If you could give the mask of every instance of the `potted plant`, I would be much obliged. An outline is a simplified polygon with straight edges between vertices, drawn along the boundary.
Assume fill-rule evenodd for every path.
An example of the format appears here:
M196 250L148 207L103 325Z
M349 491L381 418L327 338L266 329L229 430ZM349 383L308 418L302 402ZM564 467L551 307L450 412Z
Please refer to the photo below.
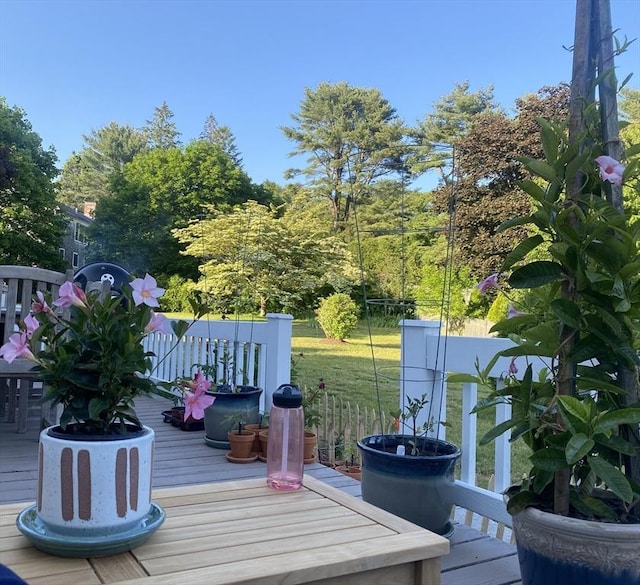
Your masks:
M258 457L258 452L256 452L254 446L256 438L255 432L245 428L245 422L246 410L237 410L229 413L226 423L229 427L227 435L230 451L226 456L227 460L233 463L247 463L255 461Z
M61 555L110 554L136 546L163 522L163 510L151 501L151 474L154 431L141 424L133 408L135 397L154 391L155 383L149 376L150 356L142 346L142 339L152 331L166 330L169 322L164 316L153 312L163 291L149 274L122 287L121 294L112 295L108 284L86 293L71 281L61 285L58 299L52 302L39 291L20 329L0 349L0 356L10 362L18 356L33 360L35 374L45 387L43 401L61 406L60 423L40 433L40 455L37 503L23 511L18 518L18 528L39 548ZM182 322L173 327L179 337L186 331L187 324ZM83 543L94 542L88 549Z
M525 291L514 301L507 318L497 323L491 331L514 340L515 346L498 354L476 377L456 376L451 379L493 384L491 394L476 406L476 412L504 401L512 405L512 417L486 434L480 441L487 442L507 431L513 440L523 440L530 448L531 469L524 479L507 491L507 511L512 514L524 585L566 582L587 582L602 585L640 582L640 407L638 391L640 292L639 220L634 221L607 201L605 189L639 176L637 159L626 167L602 153L600 140L594 142L596 119L574 140L568 140L566 123L540 122L545 159L524 161L537 180L522 183L522 188L532 197L532 214L506 222L500 229L515 225L531 225L534 232L510 252L499 272L477 285L483 291L498 287L506 280L511 290ZM512 357L510 372L497 387L488 376L500 356ZM534 377L532 364L522 365L529 355L545 360L547 368ZM628 156L640 150L636 145L627 151ZM582 114L588 119L594 112L589 109Z
M204 409L211 405L215 401L215 397L205 394L210 388L211 384L204 376L202 372L198 370L192 380L178 379L171 385L178 390L178 394L172 394L175 404L171 410L163 412L164 420L185 431L196 431L204 429Z
M456 446L443 440L424 435L434 428L434 420L429 421L420 426L417 422L420 413L428 402L427 395L416 398L407 397L403 412L397 413L399 422L408 423L412 434L386 434L366 436L358 442L362 465L362 496L364 500L441 535L449 535L454 530L450 520L453 503L454 470L462 451Z

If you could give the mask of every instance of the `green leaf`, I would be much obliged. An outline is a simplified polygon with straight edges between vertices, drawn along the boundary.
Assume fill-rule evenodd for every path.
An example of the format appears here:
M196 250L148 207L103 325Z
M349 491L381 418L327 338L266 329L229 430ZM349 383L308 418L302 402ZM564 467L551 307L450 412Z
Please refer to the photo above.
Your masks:
M537 261L518 268L514 270L509 279L509 285L513 288L534 288L560 280L564 274L561 265L557 263L549 261Z
M567 462L571 465L573 465L587 455L592 449L594 445L594 441L581 432L572 436L565 449L565 454Z
M633 496L633 491L627 479L621 471L600 457L592 456L588 456L587 459L591 468L613 493L627 503L631 503Z
M490 442L510 429L518 424L518 421L513 419L508 419L510 420L504 421L489 431L480 439L479 444L484 445Z
M548 471L557 471L568 468L568 466L564 451L559 449L551 448L543 448L533 453L530 458L531 461L536 468Z
M543 188L539 185L533 181L528 181L518 181L518 186L526 193L532 197L536 201L540 202L544 201L545 197L545 192Z
M482 384L483 382L479 377L469 374L457 373L447 375L447 382L452 383L471 383Z
M544 238L541 235L537 234L522 241L506 256L502 266L502 271L506 271L519 261L526 257L530 252L544 242Z
M560 298L554 300L550 303L550 307L554 313L560 320L563 323L573 328L579 328L581 324L581 318L580 308L574 303L567 299Z
M560 406L563 411L571 415L583 423L588 424L590 419L589 412L586 406L579 400L576 397L560 395L557 399Z
M523 490L509 497L507 504L507 510L510 515L515 515L522 511L528 507L537 505L540 501L540 496L533 491Z
M618 410L605 412L600 414L596 417L593 430L595 434L604 433L612 430L616 430L620 425L627 424L635 424L640 423L640 408L627 408Z
M553 182L558 181L559 178L554 168L548 164L546 162L534 159L526 159L526 165L531 172L541 177L549 182Z
M557 160L559 145L559 139L552 127L546 120L541 118L537 120L541 127L540 133L545 159L546 157L547 162L553 165Z

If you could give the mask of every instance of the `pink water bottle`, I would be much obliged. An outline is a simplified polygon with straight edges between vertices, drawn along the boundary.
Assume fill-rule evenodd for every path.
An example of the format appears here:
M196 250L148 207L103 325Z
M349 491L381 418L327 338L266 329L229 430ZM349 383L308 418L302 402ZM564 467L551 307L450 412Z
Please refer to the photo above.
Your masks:
M297 386L290 384L283 384L273 394L273 405L270 412L267 457L267 485L278 490L295 490L300 488L302 484L304 464L304 417L302 405L302 394Z

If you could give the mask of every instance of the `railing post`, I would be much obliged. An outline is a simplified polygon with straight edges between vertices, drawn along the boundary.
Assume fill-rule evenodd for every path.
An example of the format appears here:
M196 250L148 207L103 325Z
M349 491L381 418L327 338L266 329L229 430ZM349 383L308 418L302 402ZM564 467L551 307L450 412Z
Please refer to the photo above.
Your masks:
M263 394L264 400L262 407L265 412L269 412L272 405L272 393L282 384L290 382L291 370L291 347L293 316L289 314L267 313L267 334L268 344L267 348L265 386Z
M476 486L476 466L477 462L476 455L477 427L477 414L469 414L473 408L477 403L477 384L471 383L464 383L462 389L462 417L461 440L461 481L470 485Z
M446 385L442 366L436 358L436 347L440 330L440 321L409 320L405 319L400 321L401 335L400 396L399 407L402 412L406 404L407 398L420 398L425 392L430 403L420 414L416 422L419 427L429 420L440 421L446 421ZM445 439L445 429L440 425L436 425L427 435ZM405 426L403 432L408 433L409 429Z

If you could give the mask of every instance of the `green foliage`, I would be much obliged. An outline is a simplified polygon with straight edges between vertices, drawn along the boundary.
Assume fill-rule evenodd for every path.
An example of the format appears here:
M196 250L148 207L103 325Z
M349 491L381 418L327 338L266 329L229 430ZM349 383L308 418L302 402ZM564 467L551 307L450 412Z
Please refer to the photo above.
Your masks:
M317 319L327 338L332 339L342 340L346 339L356 326L358 322L358 308L354 301L347 294L341 293L337 293L323 299L316 311Z
M165 150L174 148L179 146L180 142L179 138L180 134L173 120L174 115L164 100L162 104L154 109L154 114L151 120L148 120L143 131L147 140L149 147L153 149L161 149Z
M601 152L597 143L579 155L578 143L584 148L586 136L579 136L572 144L566 136L566 125L541 122L545 160L524 162L532 173L544 180L544 190L523 185L532 197L533 212L522 220L536 227L539 235L526 239L506 258L502 271L511 270L509 286L528 291L523 300L524 315L499 321L491 331L515 339L517 346L499 353L479 374L478 380L489 384L488 375L498 356L544 356L553 367L535 380L529 365L521 380L510 375L504 387L497 388L475 408L477 412L501 402L512 404L512 417L485 435L483 443L509 430L513 441L520 436L532 451L530 472L508 505L512 514L528 504L559 513L566 507L573 516L636 523L640 518L636 506L640 501L640 484L633 475L630 457L639 455L633 429L640 423L640 410L637 406L637 385L640 309L640 222L631 223L626 215L607 202L603 184L594 161ZM578 177L582 189L576 199L567 194ZM639 167L629 163L624 178L637 178ZM565 476L571 481L560 492L570 494L568 502L556 493ZM534 252L544 245L551 259L539 261ZM616 500L598 497L597 488L606 489ZM585 116L597 114L587 109Z
M496 297L491 306L487 314L486 318L490 321L496 322L504 320L507 316L507 312L509 303L509 299L503 294L499 293Z
M121 173L126 164L132 161L135 156L147 150L146 139L143 133L128 125L120 125L113 122L82 137L85 144L79 153L73 153L65 163L59 184L58 199L72 207L82 209L86 201L97 202L110 194L110 184L114 174Z
M24 111L17 107L9 107L4 98L0 98L0 264L33 265L56 270L64 269L65 265L58 250L61 244L67 220L59 210L55 200L55 190L53 180L57 174L55 151L43 149L40 136L33 131Z
M269 196L266 191L253 185L244 171L235 165L219 146L196 140L183 148L156 149L136 157L112 183L113 196L98 202L94 221L90 229L95 259L107 259L118 262L134 273L154 272L160 274L177 274L184 278L197 279L198 260L181 256L182 247L172 234L172 230L185 227L192 219L227 210L250 199L263 199Z
M225 313L235 313L259 310L263 315L268 311L293 311L313 302L323 287L336 288L352 284L357 274L340 240L329 234L314 222L290 216L278 217L275 211L252 201L228 214L194 223L187 228L174 232L179 241L186 246L184 253L197 259L206 258L200 267L202 276L195 287L210 299L213 308Z
M126 420L140 426L134 407L135 397L153 392L157 385L150 376L151 354L146 352L142 344L144 337L157 328L151 308L146 303L135 304L132 286L123 285L122 296L103 295L100 289L84 293L74 285L72 294L64 297L61 287L61 298L69 305L67 318L59 318L47 307L35 313L38 323L28 343L35 357L34 374L45 386L43 401L62 406L60 425L65 430L70 423L77 423L76 432L91 434L109 434L114 424L118 423L122 434ZM181 337L187 327L184 322L173 327L177 336ZM50 306L53 299L46 299Z
M172 275L168 280L165 286L165 293L160 301L162 310L168 312L188 312L191 308L190 299L194 298L192 293L195 283L176 275Z
M330 206L333 229L337 232L345 229L352 215L354 207L371 197L369 187L380 178L402 172L405 167L403 160L408 150L403 143L405 129L396 112L382 96L378 90L353 87L345 82L334 84L323 82L314 89L307 88L298 113L291 116L296 125L281 128L286 138L295 143L295 148L290 154L307 156L307 167L287 171L287 178L303 175Z

